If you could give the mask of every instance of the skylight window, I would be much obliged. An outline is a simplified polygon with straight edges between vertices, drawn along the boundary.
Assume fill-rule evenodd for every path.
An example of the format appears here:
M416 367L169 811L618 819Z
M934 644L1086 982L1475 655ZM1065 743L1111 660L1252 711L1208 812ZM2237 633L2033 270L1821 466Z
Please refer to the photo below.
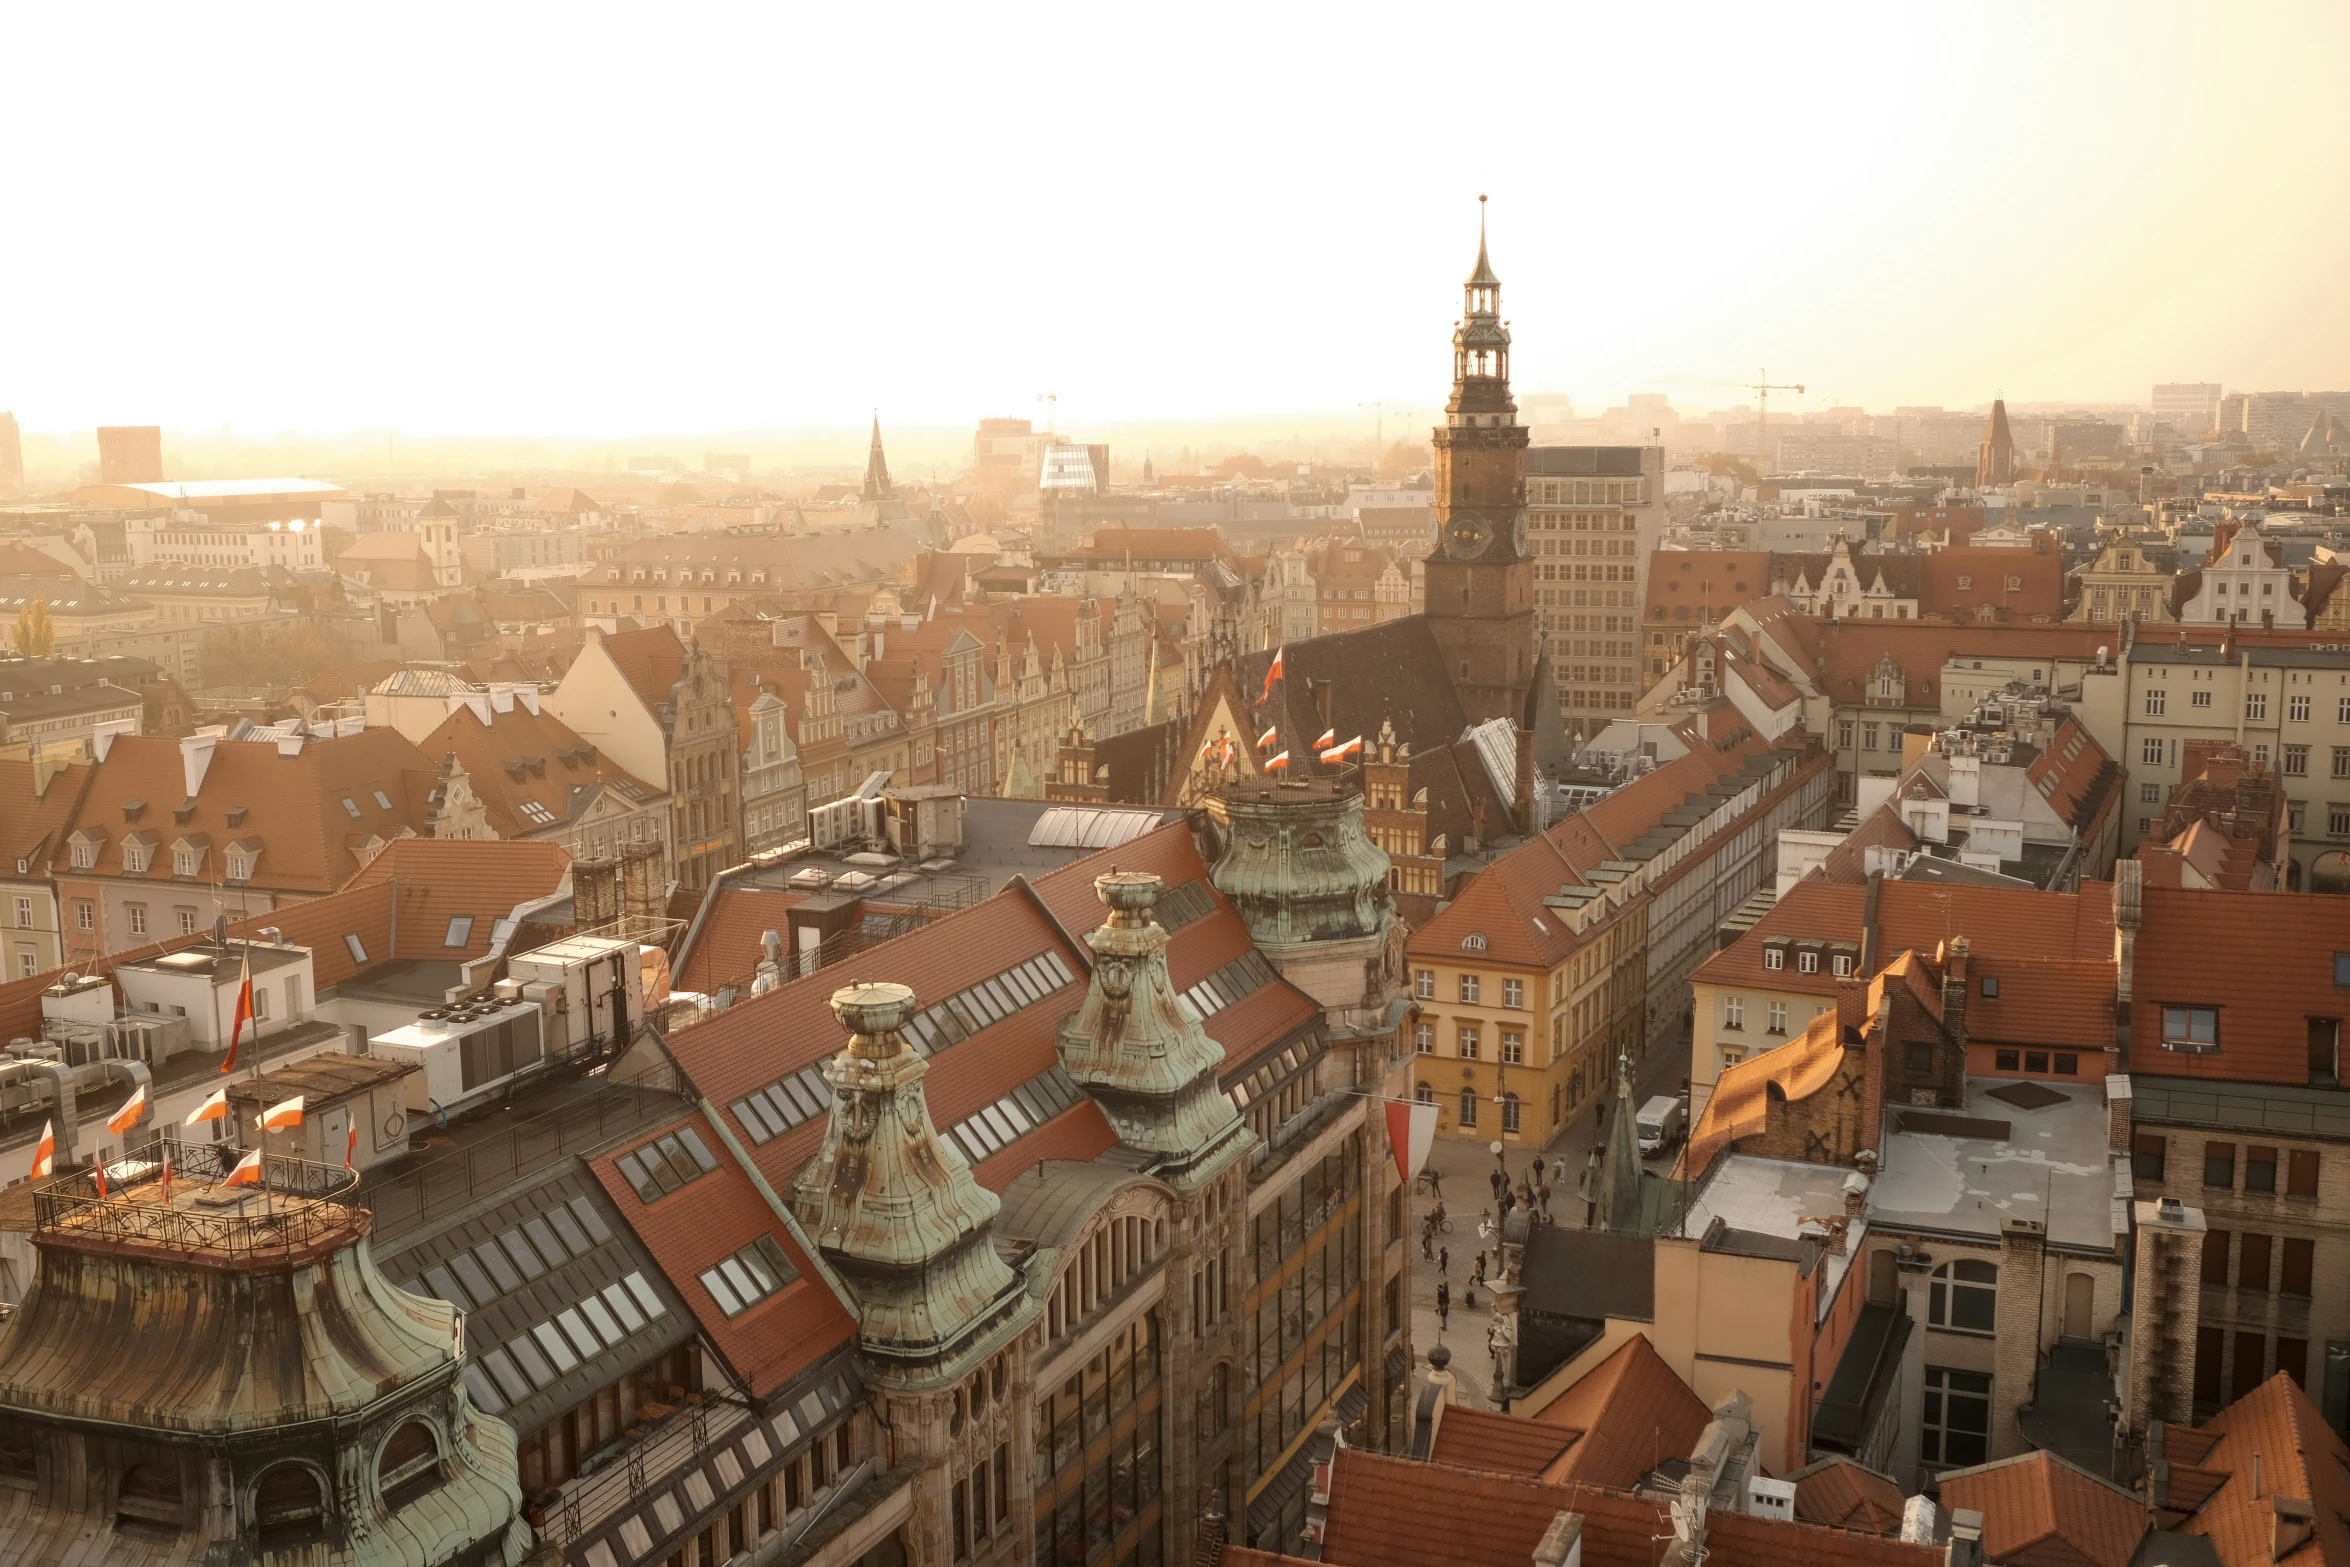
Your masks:
M615 1163L642 1201L651 1204L717 1168L717 1162L692 1126L687 1126L621 1156Z
M525 801L521 807L522 813L531 821L541 825L554 823L557 819L554 813L547 806L535 801Z
M352 797L345 796L341 800L341 804L351 819L361 819L362 813L360 808Z
M798 1278L798 1272L773 1237L762 1235L756 1241L699 1275L700 1281L729 1318L736 1316Z
M461 916L450 919L445 936L444 948L462 948L468 945L474 920L472 916Z
M346 933L343 939L349 954L354 962L363 966L370 961L366 948L360 938L354 933Z
M392 803L384 791L378 789L373 792L373 798L379 808L388 811L394 808Z

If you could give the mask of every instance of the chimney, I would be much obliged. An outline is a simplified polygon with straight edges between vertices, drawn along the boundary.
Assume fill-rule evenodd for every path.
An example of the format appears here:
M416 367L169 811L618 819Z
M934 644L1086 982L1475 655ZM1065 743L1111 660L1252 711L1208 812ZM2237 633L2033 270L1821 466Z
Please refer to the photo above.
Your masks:
M196 798L213 756L219 737L215 733L184 736L179 743L182 754L186 798L192 800Z
M1944 1027L1962 1049L1969 1037L1965 1026L1971 945L1964 935L1952 938L1945 952L1945 975L1942 986Z
M2110 1074L2104 1079L2108 1114L2109 1153L2129 1153L2134 1146L2133 1088L2128 1074Z
M2271 1558L2273 1563L2282 1563L2314 1537L2314 1509L2310 1501L2276 1496L2271 1498L2273 1513L2273 1542Z
M1945 1556L1946 1567L1982 1567L1984 1560L1982 1542L1984 1522L1981 1512L1969 1509L1953 1509L1949 1515L1949 1536Z
M1556 1514L1532 1553L1533 1567L1581 1567L1581 1539L1583 1520L1582 1514L1563 1511Z

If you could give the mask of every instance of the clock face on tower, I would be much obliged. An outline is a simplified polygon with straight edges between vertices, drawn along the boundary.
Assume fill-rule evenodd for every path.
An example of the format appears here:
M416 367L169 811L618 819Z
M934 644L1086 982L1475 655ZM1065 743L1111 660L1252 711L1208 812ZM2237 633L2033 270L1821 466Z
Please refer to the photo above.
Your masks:
M1511 537L1513 554L1522 558L1527 554L1528 542L1528 532L1526 519L1523 512L1519 512L1513 519Z
M1474 511L1461 511L1454 515L1446 529L1447 552L1455 560L1474 560L1482 556L1493 542L1493 529L1486 519Z

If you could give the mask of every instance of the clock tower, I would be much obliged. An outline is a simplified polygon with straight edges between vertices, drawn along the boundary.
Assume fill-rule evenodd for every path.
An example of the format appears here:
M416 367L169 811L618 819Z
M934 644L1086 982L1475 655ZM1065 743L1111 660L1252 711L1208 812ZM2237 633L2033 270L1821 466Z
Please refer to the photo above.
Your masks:
M1464 315L1453 336L1454 380L1444 423L1433 430L1436 544L1425 565L1425 616L1472 723L1504 716L1522 724L1536 660L1535 574L1527 541L1524 473L1528 431L1519 424L1508 381L1510 334L1499 313L1499 282L1487 258L1481 198L1480 246L1474 271L1464 286Z

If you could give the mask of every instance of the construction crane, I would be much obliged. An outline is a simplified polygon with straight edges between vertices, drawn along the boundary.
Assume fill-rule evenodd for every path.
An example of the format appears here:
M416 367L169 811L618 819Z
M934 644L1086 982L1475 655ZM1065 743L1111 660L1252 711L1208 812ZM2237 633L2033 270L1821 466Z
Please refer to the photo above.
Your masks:
M1767 381L1767 369L1758 370L1758 382L1742 384L1743 389L1754 391L1758 399L1757 473L1766 472L1769 465L1767 438L1767 417L1768 395L1771 390L1792 391L1800 395L1806 391L1801 383L1774 384Z

